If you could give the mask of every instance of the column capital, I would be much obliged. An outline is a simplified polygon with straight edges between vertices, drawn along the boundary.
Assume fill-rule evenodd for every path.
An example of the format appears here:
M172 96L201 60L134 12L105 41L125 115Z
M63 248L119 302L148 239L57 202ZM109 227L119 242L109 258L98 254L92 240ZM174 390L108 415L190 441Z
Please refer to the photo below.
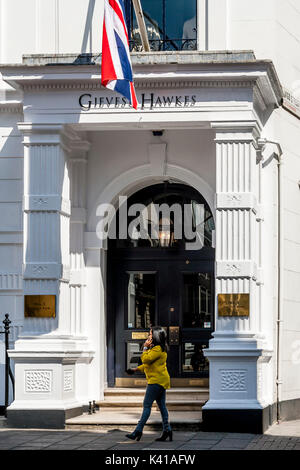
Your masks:
M70 158L72 162L78 162L87 163L87 153L90 149L91 145L89 141L83 136L79 134L71 127L65 126L62 131L62 137L66 150L69 154L69 158Z
M261 130L260 127L256 121L240 121L236 122L212 122L211 127L216 133L215 141L218 143L230 143L241 142L256 143L257 139L260 135Z
M23 143L25 146L40 145L60 145L64 150L75 162L78 157L82 161L86 161L86 154L90 148L90 142L84 139L76 132L72 129L60 123L42 123L20 122L18 125L18 130L24 135Z

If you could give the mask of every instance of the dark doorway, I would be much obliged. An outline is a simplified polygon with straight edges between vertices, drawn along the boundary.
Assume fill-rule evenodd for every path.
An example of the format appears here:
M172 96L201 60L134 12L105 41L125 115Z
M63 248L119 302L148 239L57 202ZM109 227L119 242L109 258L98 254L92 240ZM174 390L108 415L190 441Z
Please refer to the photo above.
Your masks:
M119 239L109 240L107 272L108 278L107 286L108 374L108 386L130 385L130 378L125 372L127 368L136 367L139 363L143 343L151 326L160 325L166 328L170 347L168 358L168 367L173 385L199 385L199 380L208 377L208 363L203 354L203 349L208 347L208 342L214 329L214 249L212 245L214 226L212 214L206 202L196 190L184 185L166 183L152 186L138 192L128 200L128 208L137 203L147 206L152 202L159 204L165 203L170 206L175 203L191 209L193 225L200 227L200 246L196 249L186 249L188 241L184 235L180 240L173 229L176 222L176 215L170 214L170 230L166 231L159 220L158 228L159 234L158 239L129 239ZM136 385L139 381L137 373L132 385ZM183 215L182 222L183 227L186 220ZM133 219L128 218L128 227ZM145 377L140 373L140 379Z

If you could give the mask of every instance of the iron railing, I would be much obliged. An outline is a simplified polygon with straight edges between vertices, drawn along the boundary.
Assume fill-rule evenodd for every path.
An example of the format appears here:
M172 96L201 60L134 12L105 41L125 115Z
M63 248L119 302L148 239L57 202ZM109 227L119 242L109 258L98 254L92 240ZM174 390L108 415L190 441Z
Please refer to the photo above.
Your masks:
M149 43L151 51L176 51L193 50L197 50L197 39L178 39L149 39ZM136 38L129 41L130 47L130 52L140 52L143 50L142 45L140 38Z
M0 334L4 334L5 336L5 398L4 413L5 417L7 414L7 410L9 403L9 379L11 380L13 392L13 396L14 396L15 388L15 383L13 374L10 365L10 359L8 355L9 345L10 326L11 322L9 318L9 314L5 314L5 318L3 321L4 327L4 331L0 331Z

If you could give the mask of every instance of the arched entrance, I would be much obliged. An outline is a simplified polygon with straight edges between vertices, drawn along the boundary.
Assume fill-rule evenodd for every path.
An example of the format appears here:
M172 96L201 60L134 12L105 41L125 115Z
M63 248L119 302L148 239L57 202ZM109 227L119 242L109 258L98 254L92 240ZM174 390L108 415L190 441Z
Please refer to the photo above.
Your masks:
M144 376L136 374L133 379L126 374L126 369L138 365L144 339L152 325L161 325L167 330L170 348L168 359L168 366L173 386L198 386L204 384L208 377L208 363L203 354L203 349L208 346L208 342L214 329L214 250L213 245L214 223L212 214L206 200L193 188L183 184L165 182L144 188L128 198L126 211L129 215L126 221L126 233L124 237L124 222L120 221L120 210L116 213L115 236L109 239L107 265L107 310L108 386L135 386L142 385ZM151 212L154 206L157 212ZM142 213L143 217L137 218Z

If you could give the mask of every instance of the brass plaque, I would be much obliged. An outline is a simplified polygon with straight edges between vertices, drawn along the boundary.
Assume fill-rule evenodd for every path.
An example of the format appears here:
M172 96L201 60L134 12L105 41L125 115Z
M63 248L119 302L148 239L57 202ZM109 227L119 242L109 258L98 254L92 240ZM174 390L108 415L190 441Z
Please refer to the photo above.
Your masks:
M218 313L219 317L249 317L249 294L218 294Z
M172 345L179 345L180 343L180 328L178 327L169 327L169 344Z
M189 381L189 385L192 386L203 386L203 379L190 379Z
M142 380L134 380L134 385L137 386L145 386L146 382L147 381L140 379Z
M115 387L126 388L145 387L147 386L147 381L146 379L142 379L138 380L133 378L122 378L116 377L115 380Z
M147 339L148 337L148 332L132 332L132 339L139 340Z
M24 295L24 309L25 317L30 318L56 318L56 295Z

